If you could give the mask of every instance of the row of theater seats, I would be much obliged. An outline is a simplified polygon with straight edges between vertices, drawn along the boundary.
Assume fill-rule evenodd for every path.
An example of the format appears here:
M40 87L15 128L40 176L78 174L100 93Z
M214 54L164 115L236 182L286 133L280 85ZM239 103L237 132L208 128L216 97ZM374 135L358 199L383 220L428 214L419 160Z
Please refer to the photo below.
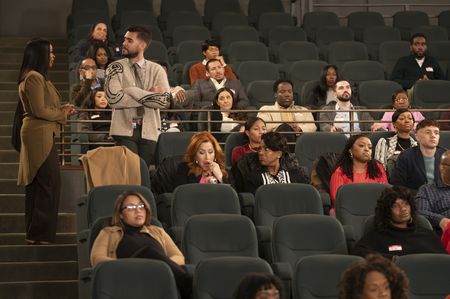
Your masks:
M149 294L155 299L178 299L175 282L169 268L160 261L126 259L102 264L95 269L93 281L93 299L105 298L105 294L114 294L115 299L134 298L140 298ZM255 258L233 257L207 259L199 263L194 273L193 298L198 299L223 298L231 299L233 291L245 275L252 272L272 273L270 266L262 260ZM359 257L335 254L331 255L322 254L314 256L308 256L299 260L294 270L292 287L294 299L338 298L338 286L341 274L349 265L363 259ZM450 293L448 281L450 265L450 256L434 254L416 254L398 257L396 265L405 272L409 280L409 299L441 299Z
M296 295L298 284L303 285L305 277L298 278L299 273L307 273L311 271L326 271L316 269L303 258L320 254L347 255L348 251L364 232L368 217L373 213L377 198L387 185L375 184L355 184L345 185L339 190L336 201L336 211L337 219L323 215L322 204L319 194L312 186L303 184L286 184L261 186L255 196L255 214L253 223L248 217L241 215L238 196L231 187L224 185L210 185L188 184L175 189L172 210L172 225L168 230L179 245L186 259L186 269L195 276L214 265L224 268L223 277L227 277L228 270L235 271L230 277L242 277L249 259L251 265L260 264L268 271L273 271L282 280L288 299L291 288ZM89 267L88 253L99 231L111 221L112 208L116 197L124 190L135 190L142 193L149 202L154 212L152 224L161 226L152 193L145 186L103 186L92 189L87 197L87 215L85 214L87 229L79 234L80 295L85 297L89 292L91 280L94 275L93 290L95 294L96 284L95 275ZM355 259L348 257L321 256L311 260L329 260L342 271L342 261L350 261ZM195 285L204 279L194 279L195 287L216 293L214 280L210 280L201 287ZM334 283L340 278L335 271L328 273ZM422 218L425 227L432 228L426 219ZM299 271L300 260L307 264ZM206 298L196 290L198 298ZM445 284L440 284L440 290L446 289ZM319 296L315 291L309 290L315 296ZM294 298L317 298L300 296ZM77 211L80 218L83 212ZM335 259L341 261L334 264ZM223 294L230 294L231 290ZM238 267L231 265L244 265ZM235 286L238 280L234 280Z

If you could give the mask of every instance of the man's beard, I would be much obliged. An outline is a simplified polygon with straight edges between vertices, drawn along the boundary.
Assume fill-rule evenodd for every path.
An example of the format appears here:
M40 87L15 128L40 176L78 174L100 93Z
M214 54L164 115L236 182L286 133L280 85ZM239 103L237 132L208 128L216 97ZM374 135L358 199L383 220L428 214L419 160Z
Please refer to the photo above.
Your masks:
M131 59L137 57L139 53L137 52L139 51L133 52L128 51L128 53L124 54L122 50L122 55L123 57Z
M343 102L347 102L351 101L352 97L352 95L351 95L347 98L345 98L341 96L342 97L337 97L338 100Z

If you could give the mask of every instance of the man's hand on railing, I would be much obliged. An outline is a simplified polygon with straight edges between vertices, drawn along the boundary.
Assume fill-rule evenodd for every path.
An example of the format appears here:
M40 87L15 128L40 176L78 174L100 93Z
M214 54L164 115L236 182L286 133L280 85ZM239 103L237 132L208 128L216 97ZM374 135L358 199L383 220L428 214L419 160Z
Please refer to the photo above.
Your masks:
M175 95L175 99L177 102L181 102L181 103L185 101L187 97L186 95L186 91L182 89L180 89Z

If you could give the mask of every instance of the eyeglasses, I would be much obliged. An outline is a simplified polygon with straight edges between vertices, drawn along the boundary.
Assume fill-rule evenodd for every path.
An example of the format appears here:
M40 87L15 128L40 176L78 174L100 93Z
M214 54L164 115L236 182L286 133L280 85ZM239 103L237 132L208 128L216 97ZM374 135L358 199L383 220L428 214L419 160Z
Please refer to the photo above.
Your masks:
M129 205L124 206L120 209L123 211L124 210L130 211L143 210L145 209L145 205L143 204L134 205L136 204L131 204Z
M82 69L85 70L91 70L89 69L94 70L98 69L97 68L94 64L94 66L90 66L86 65L88 66L83 66Z
M408 98L404 97L400 98L397 98L394 100L395 102L408 101Z

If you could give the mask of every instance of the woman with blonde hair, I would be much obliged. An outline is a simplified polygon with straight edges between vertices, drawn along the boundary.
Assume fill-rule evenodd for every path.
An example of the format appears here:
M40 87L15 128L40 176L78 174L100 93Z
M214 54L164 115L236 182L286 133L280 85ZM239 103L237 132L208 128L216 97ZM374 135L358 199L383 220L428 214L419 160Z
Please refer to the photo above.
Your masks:
M224 154L219 144L210 132L201 132L192 136L186 152L184 156L184 161L178 167L175 179L175 186L190 183L223 183L226 179L228 175L225 166Z
M167 264L171 269L173 273L182 298L190 298L192 287L192 277L180 266L184 264L184 256L167 233L160 227L151 224L152 211L149 204L141 194L133 191L121 193L115 201L111 224L101 230L94 243L91 252L91 263L93 267L102 262L114 260L121 258L145 258L161 260Z

